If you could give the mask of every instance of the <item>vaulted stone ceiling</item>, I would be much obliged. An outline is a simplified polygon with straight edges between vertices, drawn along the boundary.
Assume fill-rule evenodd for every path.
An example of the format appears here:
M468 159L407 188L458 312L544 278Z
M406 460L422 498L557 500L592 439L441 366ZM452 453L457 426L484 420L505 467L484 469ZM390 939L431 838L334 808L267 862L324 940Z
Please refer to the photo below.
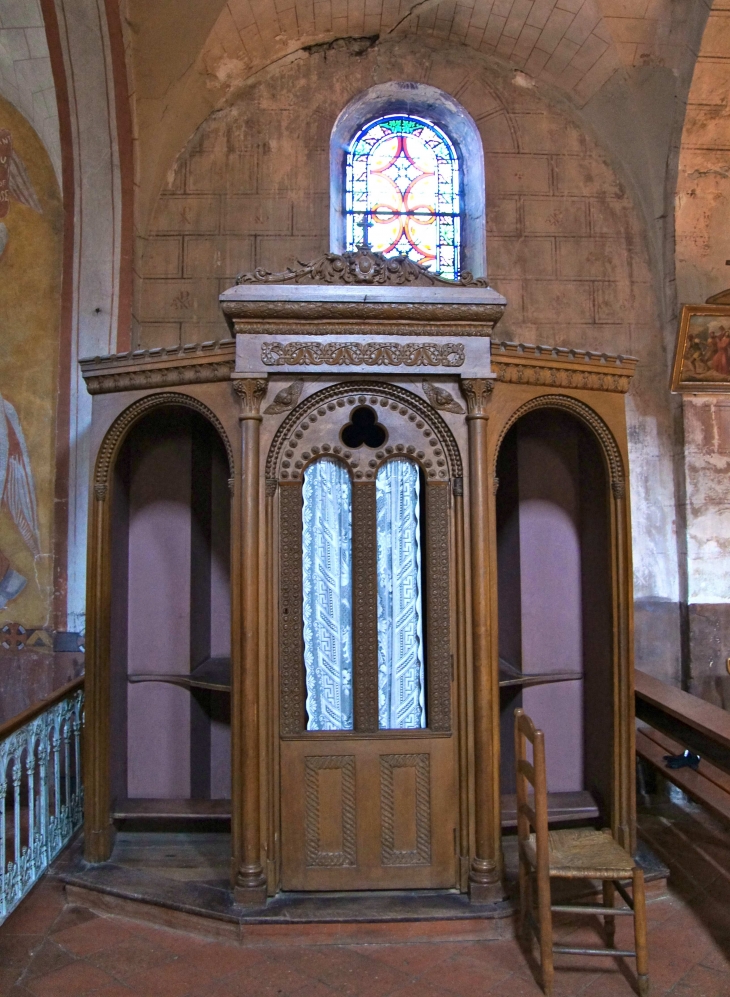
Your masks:
M630 92L636 77L652 69L671 75L681 100L686 93L708 8L706 0L524 0L276 0L231 0L223 5L197 0L181 5L172 0L127 0L126 18L128 59L136 119L137 161L137 229L144 231L155 198L175 158L193 132L211 111L236 98L245 84L280 61L307 57L313 46L382 44L385 40L413 32L450 46L466 45L526 75L523 82L554 90L580 109L592 104L609 83L615 91L617 74ZM641 134L643 107L637 106L630 127Z

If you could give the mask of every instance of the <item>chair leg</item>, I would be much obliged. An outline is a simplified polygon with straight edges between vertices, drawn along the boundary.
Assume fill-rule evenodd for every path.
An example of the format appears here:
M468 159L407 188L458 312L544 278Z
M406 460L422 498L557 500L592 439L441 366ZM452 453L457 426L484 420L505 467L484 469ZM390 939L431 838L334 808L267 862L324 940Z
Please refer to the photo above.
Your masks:
M643 871L635 867L633 875L633 895L636 961L639 993L640 997L648 997L649 991L648 963L647 952L644 878Z
M615 917L607 914L604 918L604 924L607 948L615 948ZM613 882L609 880L602 881L603 899L603 905L607 908L613 908L615 905L615 888Z
M554 972L553 963L553 950L551 899L550 881L547 873L538 872L537 877L538 907L538 919L540 935L540 951L541 969L543 989L546 997L551 997L552 993Z
M531 898L531 893L529 881L530 875L530 871L520 855L519 864L519 901L518 932L521 937L525 936L528 922L527 913L529 909L527 905Z

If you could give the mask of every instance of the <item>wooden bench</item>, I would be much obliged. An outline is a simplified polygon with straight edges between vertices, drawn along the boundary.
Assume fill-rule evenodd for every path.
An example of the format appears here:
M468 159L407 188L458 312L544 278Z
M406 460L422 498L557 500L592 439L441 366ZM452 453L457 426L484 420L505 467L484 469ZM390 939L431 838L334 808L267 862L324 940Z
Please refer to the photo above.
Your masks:
M660 771L663 776L677 786L692 799L723 820L730 822L730 714L714 705L666 684L637 669L635 676L636 717L647 726L637 728L636 741L637 755ZM702 756L697 771L687 767L671 770L665 766L664 755L680 755L686 748Z

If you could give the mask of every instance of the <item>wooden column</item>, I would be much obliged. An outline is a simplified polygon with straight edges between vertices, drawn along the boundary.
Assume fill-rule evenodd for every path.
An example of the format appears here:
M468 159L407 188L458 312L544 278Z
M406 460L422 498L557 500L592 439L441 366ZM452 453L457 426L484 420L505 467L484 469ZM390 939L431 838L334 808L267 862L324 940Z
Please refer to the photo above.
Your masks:
M474 719L476 852L472 859L469 875L469 891L472 902L485 903L502 900L500 847L499 750L498 682L493 661L491 623L492 580L490 576L490 522L493 494L487 447L488 408L493 382L487 379L462 379L461 388L466 401L469 447L469 487Z
M84 707L86 716L83 755L85 800L84 831L84 857L91 864L110 859L113 841L113 827L111 819L110 764L110 667L109 656L110 634L110 579L109 508L108 487L106 483L96 483L94 487L90 511L87 566L87 635L85 697Z
M612 503L614 598L615 669L618 678L614 706L615 743L619 749L614 755L614 788L615 800L613 810L612 831L618 843L631 852L636 848L636 793L634 697L633 622L631 539L630 521L625 478L615 471L611 483Z
M240 399L240 412L242 455L239 495L239 528L233 533L238 539L238 550L234 551L238 564L240 611L237 628L240 634L240 663L233 659L233 782L233 835L234 861L237 865L234 886L234 901L245 906L263 906L266 898L266 879L261 860L261 813L259 704L260 578L259 547L260 512L260 404L266 392L266 379L261 377L243 377L234 380L234 388Z

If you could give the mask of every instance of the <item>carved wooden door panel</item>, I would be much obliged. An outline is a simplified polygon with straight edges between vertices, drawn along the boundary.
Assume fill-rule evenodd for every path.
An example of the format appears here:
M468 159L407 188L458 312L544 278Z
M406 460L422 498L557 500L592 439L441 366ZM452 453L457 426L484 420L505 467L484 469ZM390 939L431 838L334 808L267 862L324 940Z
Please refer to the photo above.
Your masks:
M281 744L282 844L282 888L286 890L347 890L445 888L456 886L456 837L457 804L453 737L369 738L355 734L335 739L286 740Z
M452 577L450 548L452 467L448 467L444 448L426 422L439 422L439 415L388 401L388 421L378 438L381 398L373 396L346 398L315 409L322 422L338 419L335 433L316 426L318 438L334 442L308 447L306 430L316 421L310 413L297 429L293 419L279 474L279 642L281 834L281 887L286 890L344 890L450 888L457 884L458 770L453 721ZM417 448L425 438L433 449L427 453ZM296 444L302 460L294 465Z

